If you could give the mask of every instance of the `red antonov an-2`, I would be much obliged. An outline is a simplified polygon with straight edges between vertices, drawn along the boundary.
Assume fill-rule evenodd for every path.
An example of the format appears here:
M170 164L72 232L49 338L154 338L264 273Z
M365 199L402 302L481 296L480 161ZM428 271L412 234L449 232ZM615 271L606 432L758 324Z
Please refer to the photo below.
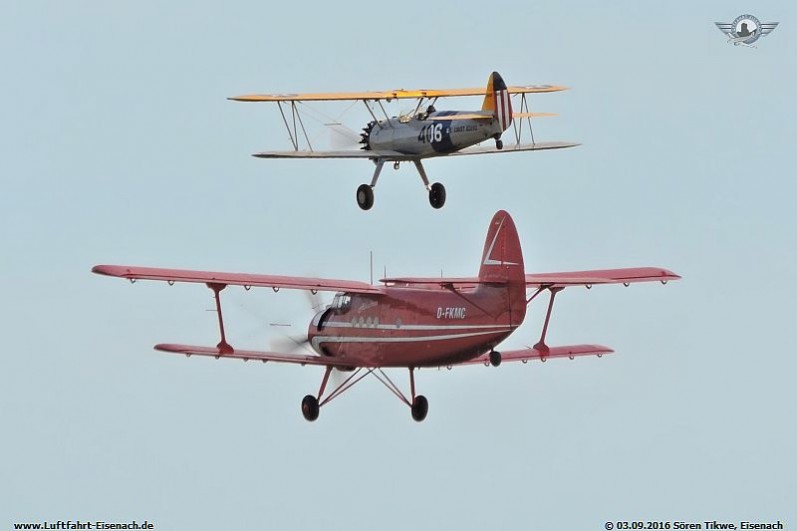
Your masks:
M386 278L381 286L353 281L298 277L212 272L98 264L91 270L95 273L128 279L204 283L215 293L221 340L215 347L174 344L157 344L156 350L182 354L324 366L325 371L318 395L306 395L302 402L303 416L310 421L317 419L321 407L369 375L373 375L410 408L414 419L421 422L428 413L428 399L415 393L414 370L419 368L474 364L499 366L502 362L593 355L600 356L613 350L603 346L590 344L550 347L544 342L556 293L567 287L606 284L677 280L679 276L665 269L649 267L536 274L526 274L519 240L513 220L508 213L499 210L491 221L484 247L478 278ZM309 325L307 340L317 355L234 349L226 340L219 293L228 285L263 287L337 292L331 305L319 312ZM545 290L551 293L540 339L532 348L499 352L494 348L523 323L527 305ZM408 368L411 393L407 397L382 369L395 367ZM324 395L332 370L348 372L348 377L329 394ZM527 297L528 288L535 291Z

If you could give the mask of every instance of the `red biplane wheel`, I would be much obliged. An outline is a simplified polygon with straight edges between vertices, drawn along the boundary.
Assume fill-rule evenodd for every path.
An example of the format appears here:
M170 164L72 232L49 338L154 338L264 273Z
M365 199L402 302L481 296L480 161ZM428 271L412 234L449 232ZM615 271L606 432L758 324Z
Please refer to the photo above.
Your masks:
M317 399L312 395L306 395L302 401L302 411L304 418L308 421L314 421L319 417L320 408Z
M441 183L437 182L437 183L432 184L429 193L429 201L432 207L436 209L440 209L444 206L446 199L446 194L445 187Z
M412 416L415 421L419 422L423 421L426 417L428 413L428 401L425 396L419 395L415 397L411 407Z
M356 195L357 202L359 207L363 210L369 210L373 206L374 200L374 194L371 185L363 184L358 187Z
M496 139L496 147L498 150L502 150L503 148L503 143L501 139Z
M492 350L489 355L490 364L495 367L497 367L501 364L502 360L502 356L501 356L500 352Z

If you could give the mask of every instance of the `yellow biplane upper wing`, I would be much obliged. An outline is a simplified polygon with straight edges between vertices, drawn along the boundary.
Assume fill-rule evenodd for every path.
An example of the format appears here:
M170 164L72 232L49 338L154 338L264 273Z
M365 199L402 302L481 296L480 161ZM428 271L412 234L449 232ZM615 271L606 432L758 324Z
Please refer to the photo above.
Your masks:
M384 100L429 98L475 96L485 96L485 87L477 88L451 89L425 89L409 90L399 89L388 91L374 91L339 93L317 93L255 94L236 96L227 98L234 101L255 102L286 102L309 101L344 101L367 100ZM546 93L567 90L567 87L552 85L529 85L525 86L512 86L507 88L510 94Z

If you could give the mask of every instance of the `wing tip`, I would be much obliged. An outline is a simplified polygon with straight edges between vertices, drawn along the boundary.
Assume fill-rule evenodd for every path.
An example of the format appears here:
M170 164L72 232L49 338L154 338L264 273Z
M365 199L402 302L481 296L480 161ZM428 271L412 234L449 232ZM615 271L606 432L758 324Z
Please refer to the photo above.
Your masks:
M119 277L124 274L124 267L115 265L100 264L92 267L91 271L92 273L106 276Z
M225 98L230 101L245 102L254 102L265 101L262 96L259 96L251 94L246 94L248 95L244 95L232 96Z
M171 353L185 354L189 354L189 351L197 347L191 347L187 345L182 344L160 343L153 346L154 350Z

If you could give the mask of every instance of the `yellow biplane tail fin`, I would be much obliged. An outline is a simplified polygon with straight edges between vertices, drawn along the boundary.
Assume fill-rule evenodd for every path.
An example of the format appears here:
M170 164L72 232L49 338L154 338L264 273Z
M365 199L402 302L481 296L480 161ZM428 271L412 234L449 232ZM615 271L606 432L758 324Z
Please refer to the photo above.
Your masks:
M488 80L485 96L482 107L482 111L488 111L492 112L499 122L502 130L506 130L511 125L512 119L512 110L510 94L504 81L498 72L493 72L490 76Z

